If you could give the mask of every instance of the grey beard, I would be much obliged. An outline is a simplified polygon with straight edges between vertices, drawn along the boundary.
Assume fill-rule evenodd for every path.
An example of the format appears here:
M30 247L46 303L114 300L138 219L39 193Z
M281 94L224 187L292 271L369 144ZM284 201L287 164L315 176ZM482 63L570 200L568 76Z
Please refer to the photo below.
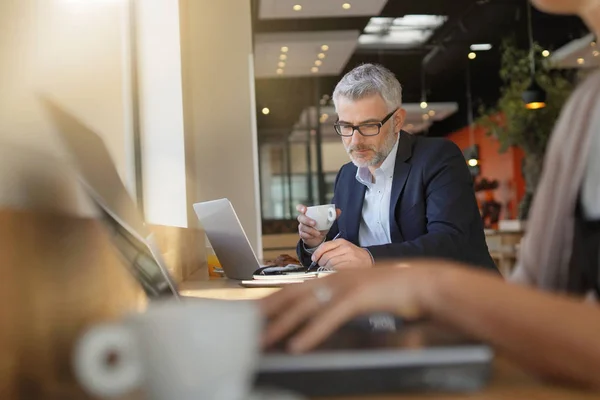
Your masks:
M351 160L355 166L359 167L366 167L375 166L381 164L387 157L392 150L398 138L397 134L392 133L388 135L385 141L382 149L376 152L371 160L367 161L358 161L353 158L350 153L351 149L347 148L346 150Z

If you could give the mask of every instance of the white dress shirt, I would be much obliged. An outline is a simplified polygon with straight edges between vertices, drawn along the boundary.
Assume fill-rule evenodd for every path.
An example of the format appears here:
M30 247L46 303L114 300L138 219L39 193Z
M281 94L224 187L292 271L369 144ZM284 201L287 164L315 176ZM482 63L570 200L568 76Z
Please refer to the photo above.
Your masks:
M358 168L356 175L356 179L367 188L365 193L359 230L359 246L364 247L391 243L390 226L390 219L389 221L391 195L395 163L398 147L398 140L380 167L375 172L374 177L366 166Z

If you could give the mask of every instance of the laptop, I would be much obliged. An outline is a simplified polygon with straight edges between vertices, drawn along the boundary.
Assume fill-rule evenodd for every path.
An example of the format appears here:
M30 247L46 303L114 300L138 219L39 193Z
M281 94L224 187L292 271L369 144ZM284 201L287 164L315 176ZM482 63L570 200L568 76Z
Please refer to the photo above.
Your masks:
M228 198L198 203L192 205L209 240L226 276L231 279L242 280L252 279L253 275L261 266L233 207Z
M264 352L259 363L256 378L257 385L273 386L291 390L310 396L335 396L420 391L474 391L484 386L490 377L493 354L488 346L471 340L444 327L427 322L407 324L395 319L382 330L371 323L378 318L366 317L352 321L315 350L303 355L290 355L278 348ZM92 131L63 110L45 100L46 108L74 161L84 187L101 210L102 217L129 269L140 283L150 300L172 298L181 301L193 301L180 295L156 246L133 202L119 177L103 141ZM389 316L383 318L390 322Z
M278 287L289 284L300 283L307 279L312 279L324 274L306 272L304 267L300 264L291 264L284 266L271 268L261 265L250 243L232 204L227 198L193 204L193 207L220 263L226 276L231 279L241 280L240 285L247 287Z

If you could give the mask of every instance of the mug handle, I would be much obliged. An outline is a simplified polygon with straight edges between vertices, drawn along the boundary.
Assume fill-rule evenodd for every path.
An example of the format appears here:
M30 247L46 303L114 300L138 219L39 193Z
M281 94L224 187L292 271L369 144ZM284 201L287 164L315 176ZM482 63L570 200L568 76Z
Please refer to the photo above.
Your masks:
M107 324L94 327L85 333L76 344L73 363L76 378L86 392L98 397L110 397L121 396L140 386L142 382L143 371L138 349L133 332L124 325Z
M337 213L335 207L328 209L328 213L327 220L330 222L334 222L337 216Z

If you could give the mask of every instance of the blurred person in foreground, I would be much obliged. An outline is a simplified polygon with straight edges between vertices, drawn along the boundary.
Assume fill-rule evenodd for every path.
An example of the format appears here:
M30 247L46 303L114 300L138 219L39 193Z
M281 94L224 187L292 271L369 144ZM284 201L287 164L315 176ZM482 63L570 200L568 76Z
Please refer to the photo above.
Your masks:
M314 261L320 266L335 270L370 267L377 261L413 257L437 257L466 263L475 266L497 269L489 254L475 197L472 179L462 153L454 143L445 139L412 135L402 130L406 114L402 106L402 87L392 72L380 65L364 64L353 69L342 78L334 90L333 99L339 120L333 125L352 161L340 168L335 181L333 202L339 210L338 218L328 232L315 229L315 221L306 216L306 206L298 205L299 241L297 251L300 260L307 266Z
M460 264L448 261L426 260L407 261L361 274L359 270L338 272L328 277L288 287L262 301L261 306L270 321L263 342L268 345L301 328L287 343L291 352L303 352L315 346L344 322L356 316L373 312L389 312L408 319L423 317L444 322L473 337L488 342L517 363L544 377L600 390L600 308L596 302L586 301L600 294L599 276L600 232L600 141L600 73L595 73L579 86L565 107L554 130L546 157L543 174L535 197L519 263L510 283L504 282L488 272L466 268ZM600 0L533 0L533 4L543 11L564 14L578 14L596 34L600 33Z

